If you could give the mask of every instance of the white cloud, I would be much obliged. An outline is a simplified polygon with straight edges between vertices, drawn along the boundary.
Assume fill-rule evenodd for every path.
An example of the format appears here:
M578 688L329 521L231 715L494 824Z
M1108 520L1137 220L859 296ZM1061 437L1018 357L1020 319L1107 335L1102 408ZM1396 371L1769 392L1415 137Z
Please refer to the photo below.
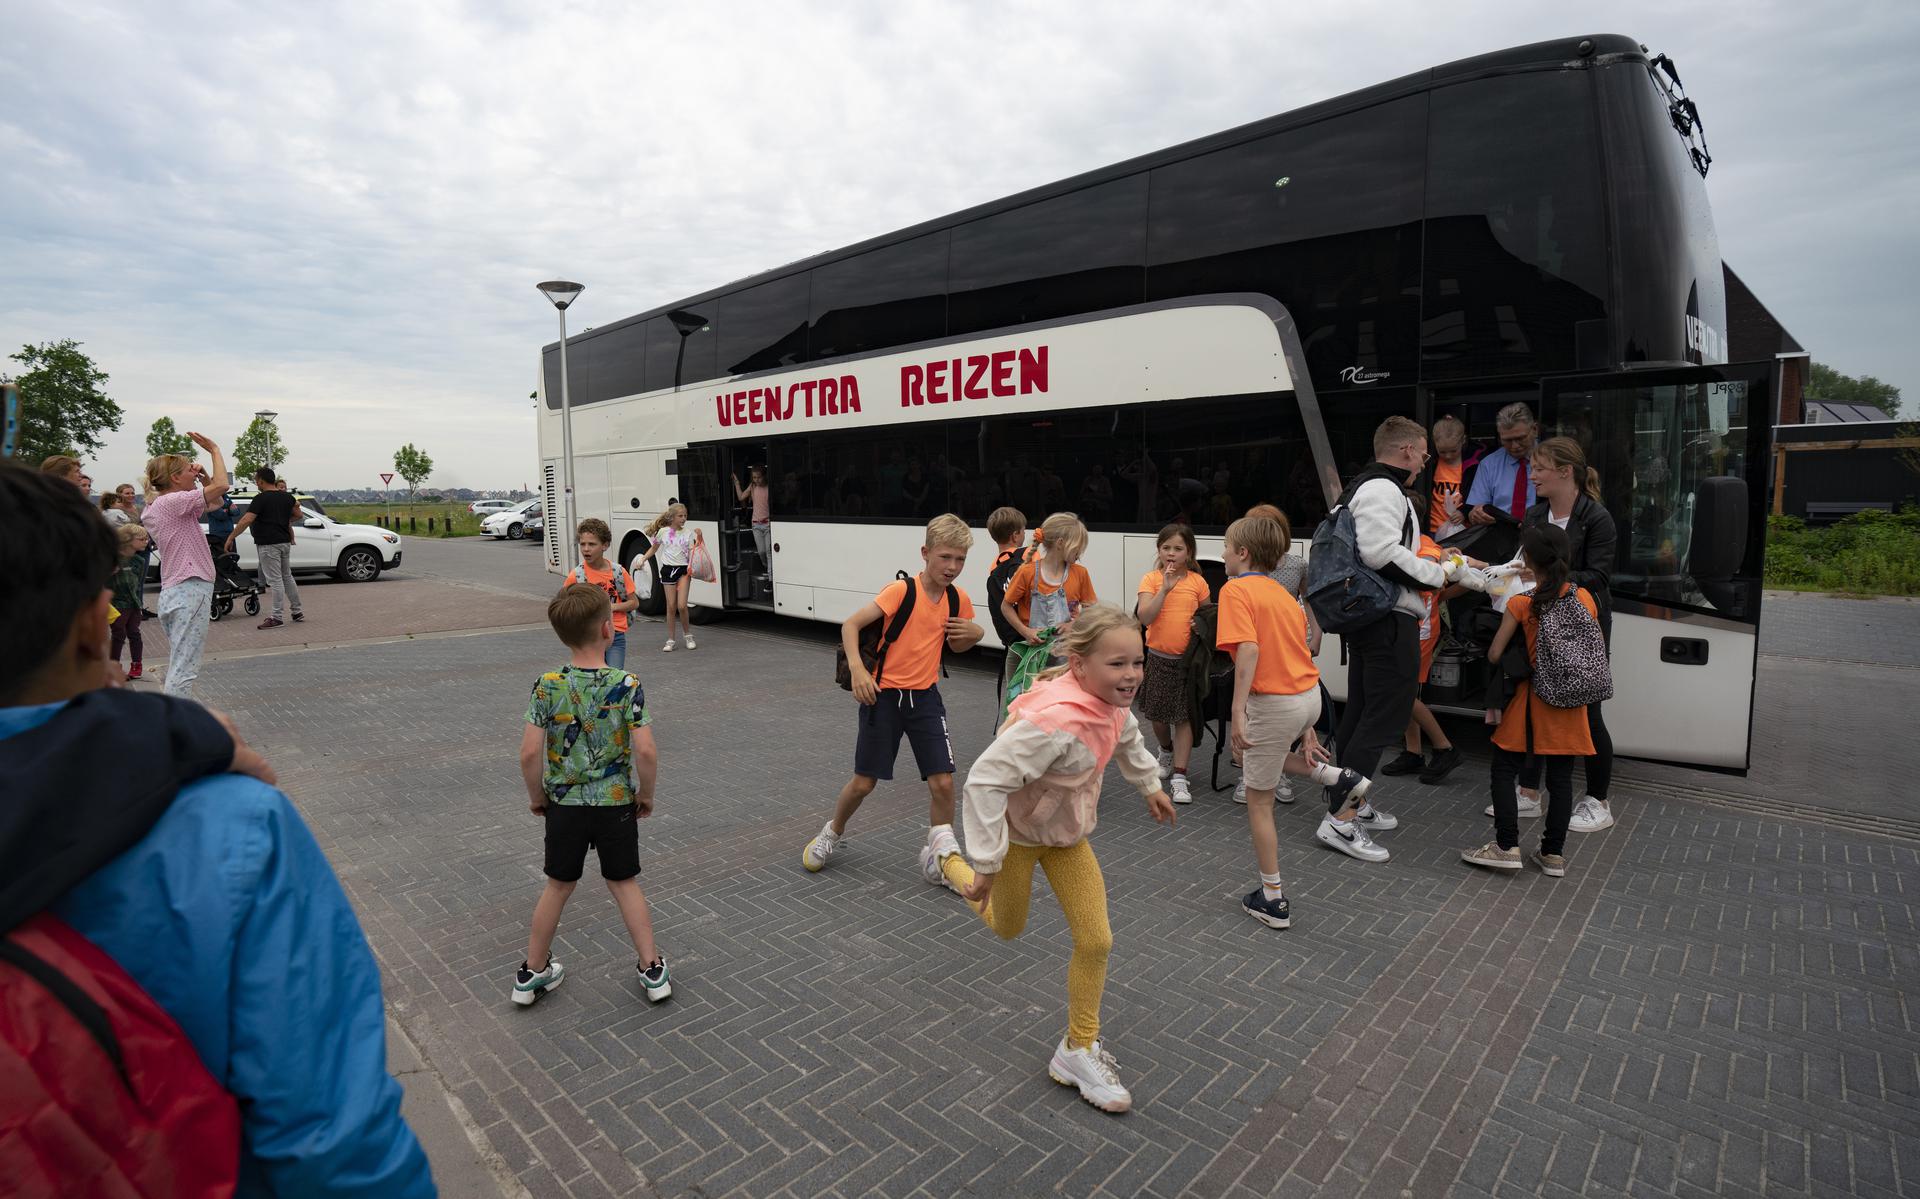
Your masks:
M394 5L81 4L9 6L13 53L0 63L0 154L10 181L0 198L1 336L11 345L72 335L88 343L129 415L102 462L105 476L131 472L146 426L161 413L230 440L256 407L279 409L296 476L315 485L365 484L409 439L432 451L445 484L510 485L531 474L529 390L553 317L531 284L556 273L588 282L575 327L604 322L750 272L1452 59L1570 31L1557 9L1491 0L1441 8L1375 2L1320 9L1246 2L1207 6L990 4L466 5L440 0ZM1920 152L1904 123L1916 96L1904 54L1920 24L1912 5L1636 4L1616 8L1605 24L1673 54L1702 109L1717 162L1710 184L1725 255L1822 360L1920 388L1908 282L1886 268L1915 260Z

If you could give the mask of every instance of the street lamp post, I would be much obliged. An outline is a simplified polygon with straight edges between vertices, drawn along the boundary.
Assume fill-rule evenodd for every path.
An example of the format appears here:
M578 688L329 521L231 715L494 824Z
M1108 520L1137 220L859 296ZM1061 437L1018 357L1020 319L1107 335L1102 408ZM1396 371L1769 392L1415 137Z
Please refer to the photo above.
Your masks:
M562 479L564 502L564 519L560 537L565 546L564 556L569 573L577 564L577 546L574 532L577 522L575 512L569 385L567 363L566 310L585 288L577 282L558 280L539 283L538 288L558 310L560 335L560 369L563 448Z
M277 446L277 427L275 423L279 414L272 410L259 410L254 414L257 419L265 421L268 425L267 458L266 466L271 469L278 465L274 459L274 451Z

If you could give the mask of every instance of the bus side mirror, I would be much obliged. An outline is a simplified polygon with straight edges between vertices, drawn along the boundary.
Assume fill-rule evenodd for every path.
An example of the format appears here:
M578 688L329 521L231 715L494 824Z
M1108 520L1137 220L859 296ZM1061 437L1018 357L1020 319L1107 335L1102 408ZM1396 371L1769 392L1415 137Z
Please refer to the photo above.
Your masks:
M1732 579L1743 561L1747 541L1749 501L1747 481L1735 477L1718 476L1701 479L1696 489L1687 569L1704 595L1715 607L1732 613L1741 607L1742 598Z

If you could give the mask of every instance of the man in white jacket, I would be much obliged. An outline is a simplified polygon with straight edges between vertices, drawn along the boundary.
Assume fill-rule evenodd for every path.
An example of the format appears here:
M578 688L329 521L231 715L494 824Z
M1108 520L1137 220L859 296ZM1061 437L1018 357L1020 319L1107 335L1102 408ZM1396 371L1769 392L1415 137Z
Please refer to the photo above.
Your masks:
M1342 634L1348 662L1347 700L1337 735L1338 765L1371 780L1383 752L1401 739L1418 692L1419 624L1425 608L1419 592L1462 580L1466 565L1458 558L1438 563L1417 556L1421 523L1406 489L1429 457L1426 431L1411 419L1395 415L1386 419L1374 433L1375 462L1349 482L1340 500L1352 512L1360 560L1399 587L1395 608L1371 623ZM1330 788L1326 794L1329 810L1316 833L1320 841L1363 861L1385 862L1391 855L1368 834L1397 827L1397 819L1364 799L1354 804L1352 791Z

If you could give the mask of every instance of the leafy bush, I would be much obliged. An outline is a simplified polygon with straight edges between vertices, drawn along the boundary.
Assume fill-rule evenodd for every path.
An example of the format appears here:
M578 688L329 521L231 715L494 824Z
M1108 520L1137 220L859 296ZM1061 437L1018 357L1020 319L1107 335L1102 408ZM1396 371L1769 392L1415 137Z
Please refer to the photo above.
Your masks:
M1765 578L1768 586L1792 589L1828 591L1856 594L1920 595L1920 509L1909 507L1895 513L1866 511L1848 517L1831 526L1815 529L1796 517L1774 515L1769 522Z

